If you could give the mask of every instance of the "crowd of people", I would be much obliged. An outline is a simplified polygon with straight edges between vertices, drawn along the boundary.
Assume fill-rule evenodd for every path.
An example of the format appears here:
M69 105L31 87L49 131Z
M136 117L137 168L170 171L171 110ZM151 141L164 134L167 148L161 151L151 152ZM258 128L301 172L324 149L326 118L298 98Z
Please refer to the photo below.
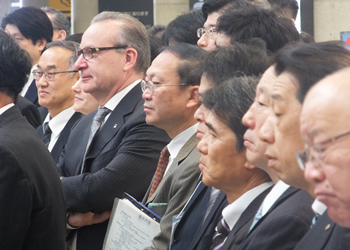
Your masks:
M316 43L310 35L298 32L294 24L298 11L297 0L206 0L201 9L180 15L166 26L156 25L148 29L134 17L118 12L104 11L95 16L84 33L69 35L69 21L62 12L49 8L23 7L5 16L1 22L0 39L0 138L1 193L0 249L102 250L114 200L128 193L161 217L160 231L145 249L172 250L216 250L220 249L253 250L350 250L350 194L347 190L347 183L350 179L350 139L346 103L350 102L350 50L347 44L340 41Z

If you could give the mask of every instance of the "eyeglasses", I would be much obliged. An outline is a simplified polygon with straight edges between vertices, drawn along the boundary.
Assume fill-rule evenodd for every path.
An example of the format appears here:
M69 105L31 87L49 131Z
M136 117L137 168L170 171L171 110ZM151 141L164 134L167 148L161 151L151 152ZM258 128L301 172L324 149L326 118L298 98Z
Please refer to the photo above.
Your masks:
M37 70L33 70L32 72L33 76L36 81L39 81L43 75L45 76L46 80L51 81L53 81L55 79L55 75L57 74L64 73L75 73L79 71L77 70L70 71L56 72L45 72Z
M153 94L155 89L160 87L169 86L187 86L190 84L182 83L178 85L159 84L155 84L151 81L146 81L142 80L141 83L141 88L144 93L148 88L150 90L151 94Z
M85 60L89 60L92 59L94 54L100 51L106 50L117 49L125 49L129 47L125 45L120 45L122 46L111 47L107 47L93 48L87 47L77 51L76 53L78 57L79 57L82 53Z
M348 135L350 135L350 131L347 132L339 135L327 140L313 145L308 147L304 150L303 151L299 151L296 153L296 157L299 165L302 170L306 170L306 165L308 162L315 163L315 162L322 163L323 161L324 155L324 151L332 144L337 140L344 137Z
M216 32L217 32L216 28L214 27L212 27L208 29L202 28L198 28L197 31L197 37L200 38L205 34L210 37L211 36Z

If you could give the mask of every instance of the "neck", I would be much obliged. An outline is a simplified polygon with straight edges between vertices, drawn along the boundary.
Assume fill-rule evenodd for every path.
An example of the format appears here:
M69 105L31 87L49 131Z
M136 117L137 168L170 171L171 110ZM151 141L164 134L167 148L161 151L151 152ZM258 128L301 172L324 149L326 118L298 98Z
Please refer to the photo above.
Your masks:
M15 103L14 102L13 98L10 97L4 93L0 92L0 108L1 108L11 103Z
M187 120L187 121L181 124L172 124L172 127L167 129L164 129L167 133L171 139L173 139L178 135L192 126L198 122L194 119L192 114L192 118Z

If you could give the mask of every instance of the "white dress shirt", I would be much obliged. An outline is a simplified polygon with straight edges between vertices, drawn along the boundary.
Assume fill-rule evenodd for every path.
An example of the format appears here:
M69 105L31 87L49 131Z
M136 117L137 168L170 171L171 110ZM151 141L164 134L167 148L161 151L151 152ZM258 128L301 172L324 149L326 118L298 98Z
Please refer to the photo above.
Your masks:
M49 112L45 119L44 123L47 122L52 132L51 135L50 142L48 146L48 150L51 152L60 135L60 134L66 125L69 120L74 114L75 112L73 106L69 108L62 111L50 120L50 116ZM44 130L44 125L43 128Z
M225 221L230 228L231 231L235 225L240 217L241 215L255 198L268 188L273 185L273 184L272 180L271 182L266 182L250 190L245 193L232 203L225 207L222 212L222 215Z
M6 111L12 107L15 106L14 103L9 103L11 104L8 104L4 106L1 108L0 109L0 115L1 115Z
M315 200L312 205L312 209L315 214L317 214L321 215L327 210L327 206L323 203L316 199Z
M37 69L37 64L35 64L32 68L29 75L27 83L25 84L21 92L20 91L20 95L24 97L29 88L31 84L34 79L34 77L32 73L33 70L36 69Z
M282 181L280 181L282 180L278 181L265 198L262 204L263 208L262 209L262 216L264 216L269 210L273 205L280 197L290 186L291 185L288 185Z
M178 154L181 149L185 144L197 131L198 123L196 123L196 124L188 128L179 134L167 145L169 153L170 153L169 160L167 167L164 173L164 177L165 175L169 169L169 168Z

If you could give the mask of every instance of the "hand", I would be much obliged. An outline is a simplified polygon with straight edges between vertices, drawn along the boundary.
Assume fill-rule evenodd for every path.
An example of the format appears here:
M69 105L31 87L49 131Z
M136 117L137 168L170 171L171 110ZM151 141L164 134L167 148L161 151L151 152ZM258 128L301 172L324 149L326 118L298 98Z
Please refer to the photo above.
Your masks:
M103 222L110 218L111 212L112 211L106 211L100 214L96 214L91 212L86 213L72 212L69 213L68 220L67 220L69 225L77 228L82 227L87 225L98 224Z

